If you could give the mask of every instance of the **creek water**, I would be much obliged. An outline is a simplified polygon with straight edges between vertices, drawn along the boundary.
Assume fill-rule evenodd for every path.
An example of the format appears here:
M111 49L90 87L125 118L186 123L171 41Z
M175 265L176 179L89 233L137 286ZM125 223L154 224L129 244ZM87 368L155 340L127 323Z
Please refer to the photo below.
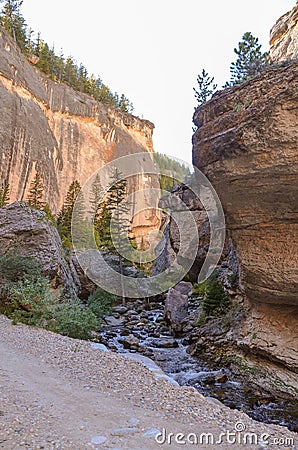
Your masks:
M232 373L229 369L221 367L216 368L208 362L200 360L187 353L187 346L183 344L183 339L176 339L175 347L167 348L163 347L165 340L174 341L169 332L152 337L145 326L139 330L137 326L131 329L131 333L139 339L140 353L150 357L166 374L181 385L194 386L203 396L215 398L230 408L242 410L255 420L266 423L273 423L287 427L291 430L297 431L298 415L298 406L297 402L274 398L269 392L256 392L256 387L250 386L245 376L238 376ZM137 352L138 350L125 349L123 345L123 326L117 327L113 326L103 331L101 335L101 341L109 348L118 352ZM162 313L161 305L156 310L151 310L147 315L150 325L155 324Z

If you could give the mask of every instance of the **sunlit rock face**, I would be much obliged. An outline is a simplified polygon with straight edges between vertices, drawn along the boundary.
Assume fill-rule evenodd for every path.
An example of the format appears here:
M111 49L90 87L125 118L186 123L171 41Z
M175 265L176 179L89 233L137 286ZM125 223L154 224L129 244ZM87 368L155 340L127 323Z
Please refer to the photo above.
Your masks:
M298 0L296 6L290 11L282 16L276 23L272 28L270 34L270 46L269 59L274 63L278 63L286 60L298 58Z
M37 170L42 176L45 188L45 199L55 213L60 209L70 185L75 179L82 185L97 169L121 156L143 152L150 154L153 152L152 139L154 125L149 121L111 109L97 102L87 95L76 92L66 85L54 82L34 68L21 53L13 41L4 30L0 28L0 99L1 103L0 114L0 180L8 178L10 185L11 201L26 199L29 186ZM145 211L138 214L134 223L139 240L141 241L143 234L159 227L159 214L153 209L146 210L147 204L145 194L140 202ZM151 187L159 188L157 176L146 177L141 174L129 182L129 190L132 192Z

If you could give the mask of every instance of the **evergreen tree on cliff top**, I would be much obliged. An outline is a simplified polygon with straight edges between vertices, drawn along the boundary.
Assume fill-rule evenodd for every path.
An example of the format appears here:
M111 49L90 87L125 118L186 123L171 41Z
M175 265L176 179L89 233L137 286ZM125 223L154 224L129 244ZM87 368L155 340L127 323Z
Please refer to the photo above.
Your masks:
M206 102L216 90L217 86L214 82L214 77L210 77L208 73L203 68L202 73L198 75L197 79L198 87L193 89L195 93L195 96L198 102L198 106Z
M20 8L24 0L0 0L0 6L2 6L0 18L0 23L5 29L13 38L18 44L23 51L26 47L27 37L27 28L23 17L20 12Z
M251 78L261 73L262 69L266 64L267 58L267 53L263 53L261 50L261 46L259 43L258 38L255 38L250 32L247 32L243 35L241 43L239 41L238 48L233 49L237 57L236 61L231 63L230 70L231 75L230 84L233 85L238 84Z

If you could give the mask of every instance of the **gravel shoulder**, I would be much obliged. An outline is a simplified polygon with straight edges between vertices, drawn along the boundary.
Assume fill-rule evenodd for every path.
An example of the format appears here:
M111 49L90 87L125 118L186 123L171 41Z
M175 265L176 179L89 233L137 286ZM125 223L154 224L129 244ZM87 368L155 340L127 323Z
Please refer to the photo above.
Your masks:
M205 399L192 388L175 386L138 362L125 356L92 348L91 343L72 339L43 330L21 325L13 326L7 318L0 316L0 448L11 450L20 449L60 449L75 450L94 449L135 450L195 448L205 449L230 448L260 449L266 446L261 441L261 436L264 432L271 437L266 438L271 448L297 448L297 435L282 427L255 422L242 412L232 410L218 403ZM227 443L226 435L218 442L221 432L234 432L236 424L245 427L245 431L236 434L237 443ZM166 430L167 442L169 441L169 433L174 433L170 443L157 443L153 437L158 431ZM250 444L245 436L245 432L258 434L258 445ZM213 433L214 443L207 444L203 433ZM177 438L187 444L175 442L176 433L183 433L184 437ZM160 434L160 442L164 440Z

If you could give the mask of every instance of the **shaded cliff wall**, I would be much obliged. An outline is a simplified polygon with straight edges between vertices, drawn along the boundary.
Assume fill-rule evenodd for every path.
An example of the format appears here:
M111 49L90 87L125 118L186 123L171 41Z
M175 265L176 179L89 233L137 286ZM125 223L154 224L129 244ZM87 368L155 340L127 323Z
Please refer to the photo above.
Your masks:
M0 179L9 178L12 201L26 199L29 186L37 170L42 174L45 187L45 199L56 213L62 204L69 186L75 178L83 185L93 172L108 162L120 156L142 152L153 152L152 137L154 125L148 121L109 108L97 102L87 95L76 92L65 84L56 83L41 73L30 64L4 30L0 28L0 98L1 102L0 115ZM159 217L155 210L139 215L136 225L139 230L158 227ZM135 178L130 187L131 190L143 189L143 176ZM151 177L150 186L159 187L157 178ZM144 187L148 187L147 179ZM144 208L147 200L144 198Z
M193 163L206 174L214 186L222 202L226 216L227 226L236 248L241 270L241 283L249 299L255 302L298 305L298 197L297 192L298 174L298 64L293 62L284 67L275 68L239 86L227 89L216 94L212 99L196 111L194 119L198 129L193 138Z

